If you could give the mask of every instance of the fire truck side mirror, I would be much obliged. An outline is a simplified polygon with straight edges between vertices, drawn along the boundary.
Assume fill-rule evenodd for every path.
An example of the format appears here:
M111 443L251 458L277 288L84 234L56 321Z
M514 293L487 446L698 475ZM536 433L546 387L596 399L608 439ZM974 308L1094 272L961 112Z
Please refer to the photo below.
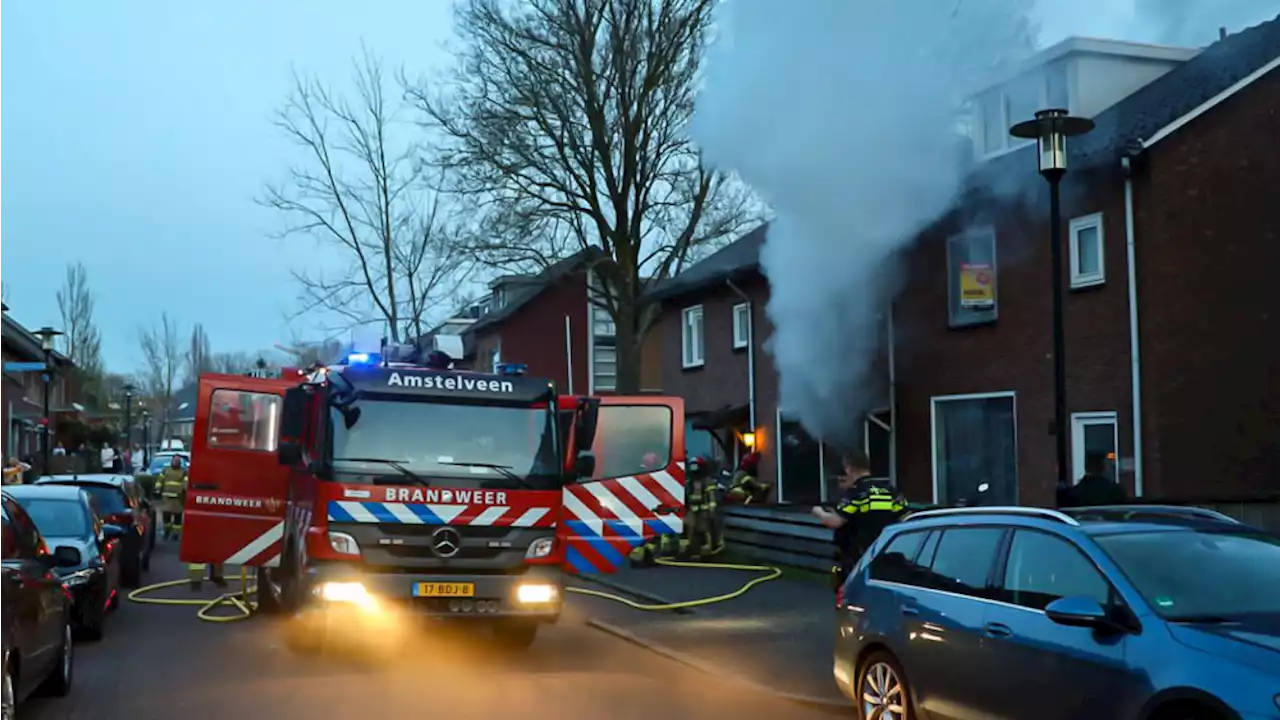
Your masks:
M574 474L578 480L591 478L595 474L596 460L595 455L589 451L580 451L575 458L573 468Z
M593 446L596 432L600 402L598 398L581 398L577 404L574 434L576 448L580 451L579 458L582 452L589 451Z

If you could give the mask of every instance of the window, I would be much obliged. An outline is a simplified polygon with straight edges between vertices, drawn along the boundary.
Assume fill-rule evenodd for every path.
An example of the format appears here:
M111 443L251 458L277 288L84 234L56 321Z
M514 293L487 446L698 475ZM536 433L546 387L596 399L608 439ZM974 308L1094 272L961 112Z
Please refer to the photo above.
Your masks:
M983 503L990 505L1009 505L1017 503L1017 446L1015 397L1013 393L993 393L978 395L935 397L932 404L933 444L934 502L953 506L959 499L974 501L982 484L989 486L983 494Z
M745 303L740 303L733 306L733 349L742 349L748 347L750 336L750 319L749 304Z
M1070 97L1066 64L1058 63L1016 79L1000 87L989 90L977 98L981 136L974 136L977 153L980 157L989 156L1029 144L1034 141L1014 138L1009 135L1009 128L1018 122L1033 119L1036 112L1047 107L1070 109Z
M1008 134L1008 125L1005 121L1004 97L1000 91L994 90L983 95L979 100L979 106L981 115L980 122L983 129L983 141L980 154L986 155L1001 151L1005 148Z
M617 380L616 359L616 347L607 345L597 345L594 350L593 368L594 378L594 391L612 391L616 389Z
M1107 606L1110 600L1110 585L1090 560L1078 549L1065 540L1038 531L1016 530L1013 537L999 594L1002 600L1033 609L1042 610L1051 602L1066 597L1085 596Z
M980 597L987 595L987 582L1004 529L999 528L950 528L943 532L935 553L928 578L928 586L934 589Z
M1091 471L1104 475L1113 481L1117 480L1118 434L1118 425L1115 412L1073 413L1072 421L1073 480L1078 480Z
M1116 563L1155 612L1167 619L1200 615L1230 619L1251 616L1258 618L1280 614L1280 575L1274 571L1280 564L1280 537L1246 530L1220 531L1191 531L1179 529L1100 536L1097 543Z
M5 523L13 538L5 538L11 541L12 550L7 549L4 553L5 557L21 558L28 559L47 554L43 541L35 525L28 515L16 503L5 507Z
M1070 109L1070 96L1068 82L1067 67L1065 63L1060 62L1046 68L1045 72L1046 82L1046 107L1058 109Z
M597 429L593 447L597 460L596 478L610 478L631 476L651 472L667 467L671 460L672 412L666 405L602 405L599 410Z
M498 367L501 363L501 355L499 347L495 347L490 353L490 372L494 373L498 373Z
M703 307L699 305L684 309L682 313L682 362L684 368L696 368L704 365L704 342Z
M994 230L990 228L979 228L948 238L947 245L949 326L962 327L992 322L997 318L996 245Z
M1015 138L1008 134L1008 129L1013 125L1022 121L1034 119L1036 113L1043 108L1045 83L1043 75L1036 73L1015 81L1008 86L1005 92L1006 104L1005 130L1009 147L1017 147L1027 144L1033 144L1033 140Z
M927 531L901 533L892 539L884 549L870 564L870 579L906 584L918 581L920 577L918 570L912 563L928 535Z
M211 401L211 409L209 421L208 444L209 448L274 452L277 446L277 435L281 398L275 395L228 389L214 390Z
M1104 233L1101 212L1073 219L1069 227L1070 255L1070 282L1072 288L1088 287L1103 284L1105 280L1104 256Z
M90 521L81 502L68 500L30 499L24 506L40 530L47 535L54 537L82 537L89 533Z

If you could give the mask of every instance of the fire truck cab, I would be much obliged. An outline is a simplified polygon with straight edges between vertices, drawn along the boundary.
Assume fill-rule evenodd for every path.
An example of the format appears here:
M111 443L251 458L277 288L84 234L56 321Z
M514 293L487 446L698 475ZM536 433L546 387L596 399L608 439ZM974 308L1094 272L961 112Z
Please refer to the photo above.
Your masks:
M612 572L625 562L630 550L655 534L681 532L683 511L683 406L680 398L560 396L551 382L526 376L518 365L496 374L466 372L357 354L341 364L278 378L202 375L181 551L183 561L257 567L259 610L307 616L319 608L390 606L415 613L491 622L499 637L519 646L531 643L540 624L557 620L562 606L565 574Z

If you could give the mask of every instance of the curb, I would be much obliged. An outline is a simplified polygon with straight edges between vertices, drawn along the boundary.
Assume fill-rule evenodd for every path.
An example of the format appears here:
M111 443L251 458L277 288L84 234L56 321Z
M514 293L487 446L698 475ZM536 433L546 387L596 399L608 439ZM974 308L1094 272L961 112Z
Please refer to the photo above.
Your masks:
M847 715L852 707L851 703L812 696L786 692L743 678L739 675L727 672L701 660L658 643L643 639L631 632L613 624L594 619L588 619L586 624L595 629L722 681L729 681L758 692L770 695L800 705L834 714Z
M667 605L676 604L676 601L611 580L583 575L577 575L578 579L602 586L614 591L635 597L650 603L658 605ZM693 608L676 608L665 612L686 615L697 614Z

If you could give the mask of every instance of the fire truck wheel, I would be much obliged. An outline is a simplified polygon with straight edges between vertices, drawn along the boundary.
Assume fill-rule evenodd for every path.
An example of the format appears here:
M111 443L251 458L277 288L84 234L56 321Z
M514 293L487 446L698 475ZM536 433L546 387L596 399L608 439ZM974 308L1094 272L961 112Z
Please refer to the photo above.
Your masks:
M274 581L270 569L259 567L256 574L256 608L257 612L268 615L278 615L284 610L281 594L283 590L280 584Z
M508 620L498 622L494 627L494 636L499 645L508 649L522 649L530 647L535 640L538 630L538 623L525 620Z

